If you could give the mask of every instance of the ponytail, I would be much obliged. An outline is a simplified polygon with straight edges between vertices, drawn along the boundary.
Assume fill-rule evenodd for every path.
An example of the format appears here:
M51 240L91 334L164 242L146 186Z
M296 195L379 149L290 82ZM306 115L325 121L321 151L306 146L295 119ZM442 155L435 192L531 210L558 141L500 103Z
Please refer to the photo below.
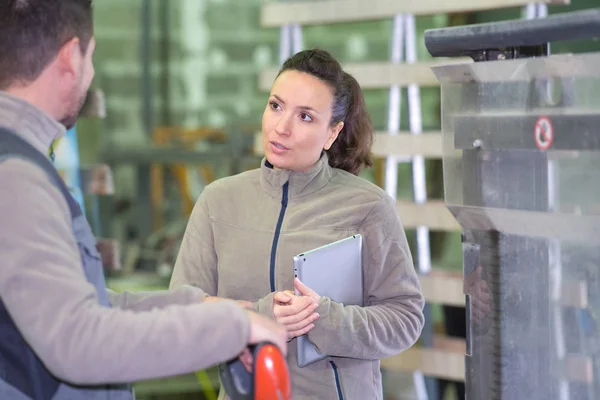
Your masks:
M346 116L343 119L344 125L336 140L327 152L329 160L329 163L332 167L342 169L357 176L364 166L368 167L372 166L371 151L371 147L373 143L373 130L371 120L367 111L362 90L359 84L353 76L343 71L343 87L341 91L347 93L347 96L339 96L347 98ZM334 124L340 122L333 120Z

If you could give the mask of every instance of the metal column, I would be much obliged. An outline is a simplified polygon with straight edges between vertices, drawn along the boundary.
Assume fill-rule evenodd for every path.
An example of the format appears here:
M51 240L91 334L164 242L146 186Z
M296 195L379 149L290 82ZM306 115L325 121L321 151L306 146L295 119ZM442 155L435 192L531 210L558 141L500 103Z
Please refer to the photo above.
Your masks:
M417 52L415 15L406 14L394 17L391 63L401 63L403 58L407 64L417 63ZM418 84L412 84L407 87L409 128L411 135L422 135L422 116L420 90ZM428 274L431 270L431 253L429 231L427 226L419 226L416 230L417 258L416 269L420 275ZM415 204L424 204L427 200L427 192L425 160L421 154L411 158L413 183L413 196ZM400 115L401 92L399 87L391 87L389 96L388 125L388 131L391 136L399 133L401 120ZM405 161L389 155L386 160L385 191L396 200L397 196L398 163ZM414 380L417 393L419 399L438 398L437 379L424 378L422 374L415 373ZM426 303L424 311L426 322L422 334L423 343L425 347L433 346L432 306ZM532 3L525 7L524 13L527 19L543 17L547 15L547 4ZM402 53L404 47L404 58Z
M597 68L599 53L570 56L550 56L548 42L600 38L600 9L548 17L545 21L514 21L432 30L425 35L427 49L434 57L471 56L476 63L433 68L442 83L444 103L444 134L453 146L445 150L445 183L459 189L446 195L446 203L463 228L463 250L468 329L466 365L467 399L597 399L598 344L597 303L591 303L587 287L597 284L599 259L597 230L600 218L597 206L600 192L590 182L597 181L599 155L597 91L589 90L600 82ZM527 7L525 13L528 19L547 15L543 7ZM586 366L575 375L577 362ZM579 300L570 301L571 294Z

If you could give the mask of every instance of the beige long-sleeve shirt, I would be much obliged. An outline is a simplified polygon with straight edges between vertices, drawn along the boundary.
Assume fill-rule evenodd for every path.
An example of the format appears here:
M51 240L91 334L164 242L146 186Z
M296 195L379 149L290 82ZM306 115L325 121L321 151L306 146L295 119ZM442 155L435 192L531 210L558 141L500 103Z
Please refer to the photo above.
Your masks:
M246 311L233 301L202 303L204 291L187 286L173 292L108 294L113 308L104 308L98 304L96 290L85 278L77 245L73 235L68 205L59 190L51 184L46 174L30 162L15 157L0 161L0 297L23 336L50 371L61 380L80 385L123 383L193 372L233 358L243 350L249 337L249 322ZM0 126L11 129L45 155L52 141L64 135L65 128L33 105L0 91Z

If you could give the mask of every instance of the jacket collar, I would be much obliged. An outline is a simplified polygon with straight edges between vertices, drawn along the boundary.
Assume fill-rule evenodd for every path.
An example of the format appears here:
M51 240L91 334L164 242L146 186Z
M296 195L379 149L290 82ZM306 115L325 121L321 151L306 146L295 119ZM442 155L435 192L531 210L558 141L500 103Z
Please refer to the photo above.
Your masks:
M331 180L333 169L329 166L327 153L323 152L321 157L315 166L308 170L303 172L296 172L288 170L275 169L264 157L261 164L261 185L267 194L275 198L281 198L284 184L288 181L288 196L290 199L299 198L310 194L322 188Z
M40 109L28 102L18 97L9 94L5 92L0 91L0 126L13 131L20 137L29 143L42 153L46 154L53 141L63 136L66 132L65 127Z

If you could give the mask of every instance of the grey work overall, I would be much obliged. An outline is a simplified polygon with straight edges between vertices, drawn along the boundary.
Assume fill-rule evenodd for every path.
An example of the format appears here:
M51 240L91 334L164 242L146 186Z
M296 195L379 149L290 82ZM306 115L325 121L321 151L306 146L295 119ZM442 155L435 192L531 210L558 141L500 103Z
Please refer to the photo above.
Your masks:
M109 385L98 387L76 387L59 380L51 374L24 339L14 323L2 301L0 292L0 400L132 400L134 396L130 385ZM96 248L96 241L78 203L73 198L51 162L31 145L19 137L13 132L0 128L0 163L9 158L19 157L33 163L45 171L48 177L61 192L68 203L71 216L73 233L78 245L86 278L96 288L99 304L104 307L111 307L106 290L101 258ZM39 293L42 302L44 294Z

